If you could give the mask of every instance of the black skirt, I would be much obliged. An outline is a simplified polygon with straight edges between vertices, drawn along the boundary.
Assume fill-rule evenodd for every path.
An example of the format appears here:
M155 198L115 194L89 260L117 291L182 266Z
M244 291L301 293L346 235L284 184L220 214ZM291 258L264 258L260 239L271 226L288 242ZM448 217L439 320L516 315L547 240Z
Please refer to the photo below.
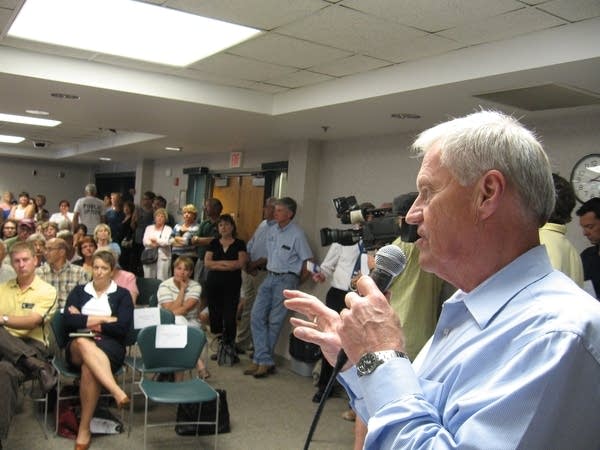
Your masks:
M101 335L97 335L94 341L99 348L106 354L110 362L112 374L121 368L123 364L126 351L125 346L117 340L109 336ZM70 339L67 344L65 349L66 361L68 362L72 369L79 370L78 366L72 364L71 359L70 346L73 340L74 339Z

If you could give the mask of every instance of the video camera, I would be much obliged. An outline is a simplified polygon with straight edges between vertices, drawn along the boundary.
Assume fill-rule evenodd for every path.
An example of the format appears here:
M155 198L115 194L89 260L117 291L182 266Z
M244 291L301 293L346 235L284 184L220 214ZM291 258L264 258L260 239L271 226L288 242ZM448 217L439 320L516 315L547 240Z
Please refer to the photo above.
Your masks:
M417 240L416 226L407 224L404 220L399 224L398 216L405 215L408 210L403 211L397 206L401 203L400 199L404 200L404 196L400 196L394 199L394 208L361 208L354 196L333 198L333 203L338 217L343 224L362 224L361 229L339 229L321 228L320 233L322 246L327 246L334 242L344 245L354 245L362 239L363 244L366 250L375 249L390 243L400 236L404 242L413 242ZM410 204L414 201L415 195Z

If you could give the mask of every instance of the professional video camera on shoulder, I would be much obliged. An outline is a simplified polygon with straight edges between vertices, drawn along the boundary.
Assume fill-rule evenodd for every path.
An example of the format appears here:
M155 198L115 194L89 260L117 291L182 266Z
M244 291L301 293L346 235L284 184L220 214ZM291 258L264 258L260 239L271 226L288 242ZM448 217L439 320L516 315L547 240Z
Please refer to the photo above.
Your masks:
M372 204L366 203L359 205L355 197L353 195L348 197L339 197L332 200L338 216L342 224L360 224L371 220L378 217L382 217L390 214L393 208L375 208Z
M362 239L365 249L370 250L390 243L400 236L404 242L413 242L417 240L416 226L407 224L403 219L400 223L399 217L404 217L407 213L417 196L416 191L393 198L393 208L374 208L373 205L363 204L359 205L354 196L334 198L333 202L339 219L343 224L362 224L359 229L339 229L321 228L320 233L322 246L328 246L334 242L344 245L354 245Z

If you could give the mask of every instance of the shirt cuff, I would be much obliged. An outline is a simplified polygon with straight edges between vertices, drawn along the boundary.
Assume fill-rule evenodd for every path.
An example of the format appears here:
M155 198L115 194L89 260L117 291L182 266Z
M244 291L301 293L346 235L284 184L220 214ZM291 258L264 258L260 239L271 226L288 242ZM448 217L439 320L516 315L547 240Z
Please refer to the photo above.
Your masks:
M409 360L405 358L396 358L386 362L380 366L371 374L358 378L355 365L340 374L339 380L349 393L351 403L365 423L379 410L388 403L399 399L405 396L422 395L423 393L418 379ZM364 393L369 393L365 397Z

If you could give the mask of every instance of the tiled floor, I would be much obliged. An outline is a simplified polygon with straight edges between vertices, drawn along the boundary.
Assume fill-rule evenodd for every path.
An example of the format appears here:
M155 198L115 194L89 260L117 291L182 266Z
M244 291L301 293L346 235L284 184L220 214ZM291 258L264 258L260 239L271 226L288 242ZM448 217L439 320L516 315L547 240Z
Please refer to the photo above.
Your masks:
M290 370L289 361L279 368L277 374L262 380L241 374L249 359L242 355L242 363L231 367L219 367L212 360L209 366L212 376L208 381L215 387L226 389L231 419L231 432L220 436L217 447L221 450L262 450L299 449L303 447L317 405L310 401L315 391L312 378L298 375ZM31 400L24 398L23 409L13 420L8 438L3 443L4 449L25 450L37 450L70 449L74 447L74 441L54 436L50 429L48 441L44 439L42 429L36 420ZM346 397L330 398L325 407L310 448L315 450L332 449L351 449L353 442L353 424L342 419L340 414L347 409ZM119 435L106 435L93 439L91 449L118 449L137 450L143 448L143 396L136 396L132 431L129 438L126 431ZM147 449L211 449L214 442L212 437L181 437L175 434L173 427L149 429ZM151 420L170 420L175 418L175 408L161 405L152 408L149 415Z

